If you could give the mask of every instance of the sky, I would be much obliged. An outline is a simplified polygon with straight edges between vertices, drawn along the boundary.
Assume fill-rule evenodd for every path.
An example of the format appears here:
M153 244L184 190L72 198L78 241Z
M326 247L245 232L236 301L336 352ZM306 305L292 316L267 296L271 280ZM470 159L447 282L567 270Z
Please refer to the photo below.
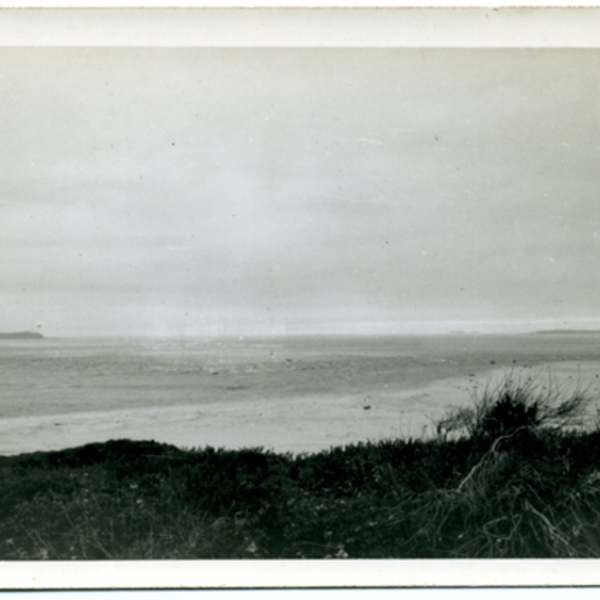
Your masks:
M600 50L464 49L5 48L0 52L0 331L35 330L49 336L137 335L164 336L245 335L313 333L441 333L456 330L502 332L557 328L600 328L600 202Z

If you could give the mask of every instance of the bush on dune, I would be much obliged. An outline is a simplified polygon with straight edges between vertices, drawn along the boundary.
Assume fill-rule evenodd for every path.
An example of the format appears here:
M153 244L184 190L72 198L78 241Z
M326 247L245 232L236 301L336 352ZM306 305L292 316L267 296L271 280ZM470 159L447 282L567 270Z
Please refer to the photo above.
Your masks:
M530 379L522 381L508 379L493 391L485 390L482 396L476 398L472 407L453 411L444 420L445 425L465 434L471 442L471 453L468 472L454 491L444 494L444 509L448 522L455 521L459 540L452 552L465 555L504 556L598 556L600 538L582 541L583 530L595 530L600 524L600 506L593 506L586 500L588 510L584 511L579 500L591 491L582 489L585 474L598 468L597 460L589 461L566 450L569 445L580 449L593 443L591 436L583 433L584 411L589 401L584 393L551 385L547 386ZM583 525L583 512L587 512L587 524Z
M455 432L479 440L496 438L522 428L534 428L563 432L580 428L585 425L585 409L590 401L586 393L578 388L570 389L565 385L560 385L551 378L547 381L537 381L531 377L519 378L509 377L495 387L486 387L481 394L472 394L472 406L452 409L438 422L438 432L447 434Z

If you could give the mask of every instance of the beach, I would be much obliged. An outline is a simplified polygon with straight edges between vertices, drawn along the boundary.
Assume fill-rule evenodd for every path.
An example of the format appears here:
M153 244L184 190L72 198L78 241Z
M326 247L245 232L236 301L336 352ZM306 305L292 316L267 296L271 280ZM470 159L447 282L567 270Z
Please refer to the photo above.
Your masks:
M563 386L566 394L576 388L584 391L592 399L587 416L592 425L598 405L600 363L593 361L564 361L517 368L502 367L481 374L444 378L425 385L406 390L385 387L370 394L319 394L234 400L224 402L208 401L193 405L160 406L79 412L36 416L21 416L0 420L0 454L7 455L36 451L55 450L114 439L153 440L185 448L220 447L235 449L260 447L278 452L307 453L325 450L331 447L385 439L429 437L435 435L435 422L452 406L468 406L484 389L500 385L509 376L522 381L532 376L539 385Z

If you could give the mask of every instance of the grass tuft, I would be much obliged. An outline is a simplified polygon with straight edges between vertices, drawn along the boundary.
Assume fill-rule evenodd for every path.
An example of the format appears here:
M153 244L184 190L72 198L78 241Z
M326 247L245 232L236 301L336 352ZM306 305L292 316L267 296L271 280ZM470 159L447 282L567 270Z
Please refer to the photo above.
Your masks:
M486 386L481 393L473 392L471 406L454 408L448 411L444 417L436 423L438 434L445 435L452 433L478 439L493 439L510 433L519 428L541 428L561 431L579 429L585 426L586 409L590 403L590 398L585 390L581 390L577 384L573 389L565 384L559 384L550 375L547 381L537 380L531 377L515 377L509 376L494 387Z

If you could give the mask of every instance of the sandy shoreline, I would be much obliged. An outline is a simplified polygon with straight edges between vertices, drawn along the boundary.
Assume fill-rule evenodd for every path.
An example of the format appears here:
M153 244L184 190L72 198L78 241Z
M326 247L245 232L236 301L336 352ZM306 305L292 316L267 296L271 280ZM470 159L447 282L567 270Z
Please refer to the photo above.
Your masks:
M387 390L372 396L356 395L300 396L295 398L217 402L192 405L75 413L37 417L17 417L0 420L0 455L61 449L89 443L124 438L164 442L187 448L208 446L232 448L261 447L279 452L313 452L336 446L370 440L431 435L433 431L432 423L450 406L469 404L473 391L503 380L508 370L501 369L478 376L447 378L417 389L407 390ZM565 362L514 370L514 376L544 378L550 370L555 381L573 387L578 383L594 400L590 415L595 414L596 399L600 394L600 365L596 362Z
M362 397L337 397L313 396L290 399L210 403L199 406L181 406L80 413L39 417L20 417L0 421L0 454L15 454L37 450L51 450L81 445L89 442L123 438L160 441L182 447L200 447L207 446L232 448L262 447L280 452L312 452L354 442L420 434L429 421L424 417L421 424L402 420L403 414L409 411L411 399L417 403L423 394L416 392L413 397L388 399L380 398L368 405Z

